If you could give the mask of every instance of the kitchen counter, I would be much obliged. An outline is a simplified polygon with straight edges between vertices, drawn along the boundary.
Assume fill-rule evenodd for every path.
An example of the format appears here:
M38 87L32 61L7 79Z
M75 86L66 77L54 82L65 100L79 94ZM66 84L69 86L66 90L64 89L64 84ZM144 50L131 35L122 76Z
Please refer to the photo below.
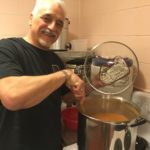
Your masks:
M55 51L56 54L65 62L70 60L75 59L86 57L86 53L87 55L86 51L73 51L69 50L71 51Z

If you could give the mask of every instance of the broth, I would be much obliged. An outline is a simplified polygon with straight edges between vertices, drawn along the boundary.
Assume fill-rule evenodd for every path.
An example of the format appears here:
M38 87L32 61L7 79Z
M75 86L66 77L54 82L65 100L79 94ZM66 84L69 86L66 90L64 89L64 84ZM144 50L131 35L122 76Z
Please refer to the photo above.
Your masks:
M121 122L128 121L128 118L125 116L121 114L115 113L99 113L91 116L93 117L93 118L104 121L107 121L112 122L110 121L115 122Z

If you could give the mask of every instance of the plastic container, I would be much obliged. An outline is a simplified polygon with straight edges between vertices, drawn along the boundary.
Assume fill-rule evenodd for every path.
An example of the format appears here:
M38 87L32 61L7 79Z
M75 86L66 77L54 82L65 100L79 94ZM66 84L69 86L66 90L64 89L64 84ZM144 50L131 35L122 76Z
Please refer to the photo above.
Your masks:
M68 129L75 131L77 131L77 128L78 124L77 126L78 122L77 124L78 120L78 112L76 107L69 107L63 110L62 111L62 119L65 127Z
M75 39L71 41L70 40L71 46L71 50L76 51L86 51L88 47L88 40L86 39Z

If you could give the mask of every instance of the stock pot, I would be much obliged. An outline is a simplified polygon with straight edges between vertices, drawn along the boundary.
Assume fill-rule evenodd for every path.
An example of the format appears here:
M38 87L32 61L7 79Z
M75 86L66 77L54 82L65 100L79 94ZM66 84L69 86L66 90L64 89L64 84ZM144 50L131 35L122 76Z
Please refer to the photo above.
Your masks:
M94 47L89 51L87 51L86 57L80 59L76 59L76 61L67 62L66 68L75 68L75 72L86 81L93 90L82 104L77 104L79 112L78 119L78 149L81 150L135 150L136 141L137 133L137 129L138 125L145 123L145 119L141 118L140 108L130 101L120 96L123 92L127 92L127 91L133 84L137 75L138 71L138 61L136 56L132 50L129 47L122 43L113 41L108 41ZM98 114L103 114L108 115L112 114L124 116L128 120L107 120L94 117ZM98 87L92 83L97 83L100 81L104 82L104 86ZM80 70L80 72L76 70Z
M84 130L85 136L85 149L88 150L135 150L135 145L137 134L137 126L141 124L145 123L145 119L141 118L140 113L140 108L136 105L135 104L120 97L110 96L107 95L107 97L102 97L98 95L89 95L91 96L87 97L83 104L78 105L79 112L83 115L84 115L86 119L85 132ZM109 118L105 119L104 118L102 119L94 117L97 114L113 114L126 116L127 120L116 120L116 116L113 121L112 117L109 121Z
M69 28L70 20L67 18L65 18L64 23L64 25L61 33L59 37L55 43L49 48L52 49L56 51L65 51L71 49L71 45L68 41L68 36Z

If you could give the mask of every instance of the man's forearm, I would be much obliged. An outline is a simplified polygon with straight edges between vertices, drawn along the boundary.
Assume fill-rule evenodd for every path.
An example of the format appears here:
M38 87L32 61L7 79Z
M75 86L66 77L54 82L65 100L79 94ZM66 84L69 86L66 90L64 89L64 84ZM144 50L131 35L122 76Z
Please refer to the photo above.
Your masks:
M40 76L24 76L16 77L18 76L12 77L7 77L0 80L0 98L3 104L10 109L15 110L19 109L23 109L31 107L38 104L39 103L46 97L58 88L65 82L65 78L64 74L60 71L52 74Z

